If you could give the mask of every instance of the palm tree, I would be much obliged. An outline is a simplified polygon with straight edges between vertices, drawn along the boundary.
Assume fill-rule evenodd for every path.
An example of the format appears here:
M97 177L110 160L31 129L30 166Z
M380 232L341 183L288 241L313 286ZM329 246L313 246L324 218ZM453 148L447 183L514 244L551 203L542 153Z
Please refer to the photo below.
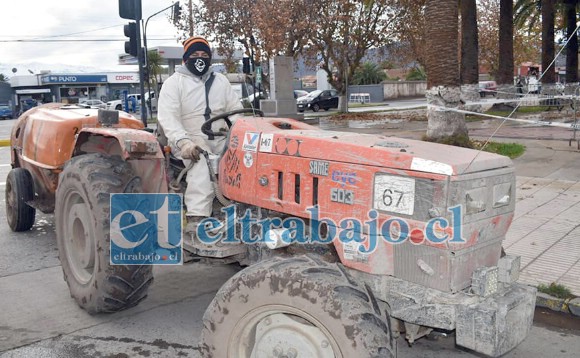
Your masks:
M555 74L554 67L547 69L547 67L554 59L555 54L554 37L555 14L559 13L563 14L566 21L568 38L574 32L576 23L576 16L575 11L578 4L578 0L517 0L514 6L515 17L514 24L519 28L528 27L530 30L541 18L542 24L542 67L544 72L543 83L551 83L555 82ZM568 45L567 52L566 73L576 74L576 80L578 68L577 61L578 47L578 42L574 35Z
M149 71L149 81L153 86L155 92L157 96L157 93L159 84L162 82L161 76L163 68L162 69L163 60L162 56L155 50L150 50L152 51L148 51L148 56L147 60Z
M554 32L555 19L554 12L554 0L541 0L542 31L542 70L543 74L542 79L542 83L555 83L555 66L550 66L555 57Z
M513 85L514 67L513 35L513 0L500 0L499 40L499 58L498 71L496 80L499 85Z
M441 107L455 109L461 105L461 98L459 71L458 48L458 0L428 0L425 7L426 23L438 24L436 31L430 39L426 55L427 87L426 97L429 105L428 114L428 126L426 135L427 139L435 141L443 141L453 144L459 144L466 141L468 134L464 115L460 113L451 111L441 111Z
M578 37L576 32L576 19L577 21L576 9L579 2L578 0L564 0L565 10L565 18L567 29L567 38L570 39L567 45L566 60L566 83L573 83L578 82Z
M476 0L460 0L461 20L461 33L462 37L461 44L461 84L473 84L477 85L479 80L478 51L478 39L477 16L477 11Z
M353 85L365 85L376 84L380 83L387 78L386 74L377 64L370 62L365 62L356 70L353 79Z

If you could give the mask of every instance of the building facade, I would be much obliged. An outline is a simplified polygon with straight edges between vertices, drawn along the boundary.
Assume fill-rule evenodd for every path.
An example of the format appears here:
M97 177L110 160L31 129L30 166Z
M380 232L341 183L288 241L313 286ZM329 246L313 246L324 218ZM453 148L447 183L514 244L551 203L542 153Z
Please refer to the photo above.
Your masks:
M115 72L93 73L58 73L44 72L36 75L15 76L11 77L9 82L12 89L11 103L14 108L15 113L20 113L39 104L51 102L57 102L73 104L85 99L98 99L104 102L115 99L123 99L125 94L139 93L139 72Z

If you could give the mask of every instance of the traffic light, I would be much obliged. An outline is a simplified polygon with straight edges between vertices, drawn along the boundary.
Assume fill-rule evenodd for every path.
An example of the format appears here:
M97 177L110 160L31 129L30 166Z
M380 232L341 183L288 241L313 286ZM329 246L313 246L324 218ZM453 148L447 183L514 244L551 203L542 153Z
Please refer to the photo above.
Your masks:
M243 66L242 69L244 74L249 74L251 73L250 66L250 59L247 57L243 57L242 62Z
M179 1L177 1L177 2L173 4L172 13L172 20L174 24L178 23L181 15L181 7L179 3Z
M124 25L124 35L129 37L129 41L125 41L125 52L135 57L139 56L138 55L139 43L137 31L137 26L136 22L130 22L126 25Z
M141 0L119 0L119 14L121 18L133 20L137 21L142 19Z

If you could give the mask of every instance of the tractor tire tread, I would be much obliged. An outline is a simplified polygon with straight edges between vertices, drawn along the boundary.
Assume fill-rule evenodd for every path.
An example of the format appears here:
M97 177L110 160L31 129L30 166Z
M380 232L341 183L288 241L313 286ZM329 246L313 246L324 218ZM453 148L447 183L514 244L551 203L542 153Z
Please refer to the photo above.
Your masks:
M293 302L301 301L303 306L297 308L307 311L315 311L317 316L324 315L336 327L343 325L344 331L338 333L337 344L346 352L356 352L356 357L395 357L396 343L392 338L388 323L388 315L381 311L372 293L367 292L368 287L360 285L352 279L338 263L329 263L320 259L307 256L299 256L289 258L277 257L254 265L238 273L224 284L204 314L204 321L200 348L204 357L213 357L223 353L219 350L224 348L224 330L231 329L222 327L236 323L231 321L224 324L224 320L230 319L233 311L241 309L253 309L250 307L246 308L252 301L253 295L257 295L269 293L271 304L276 304L290 296ZM261 297L256 299L265 300Z
M23 168L14 168L9 173L6 180L6 196L5 200L8 209L6 213L8 223L12 231L17 232L21 232L30 230L34 224L35 221L36 209L28 205L27 202L31 201L34 197L34 183L31 175L29 171ZM9 207L8 196L12 194L8 191L13 191L16 202L13 207Z
M135 306L147 296L147 290L153 280L152 267L143 265L139 266L109 265L110 245L109 227L110 203L110 193L120 193L127 192L128 184L136 182L131 166L119 156L111 156L99 153L78 156L69 161L59 179L59 189L64 181L71 180L84 189L92 204L92 210L97 226L101 228L103 233L102 237L96 237L97 243L96 254L100 257L99 264L99 270L90 283L91 288L79 289L74 277L67 272L70 268L62 262L66 260L64 250L59 241L59 255L63 267L64 277L71 291L71 295L79 305L91 314L106 312L117 312ZM131 192L138 192L140 185L131 186ZM57 241L60 228L57 217ZM57 207L62 205L57 194Z

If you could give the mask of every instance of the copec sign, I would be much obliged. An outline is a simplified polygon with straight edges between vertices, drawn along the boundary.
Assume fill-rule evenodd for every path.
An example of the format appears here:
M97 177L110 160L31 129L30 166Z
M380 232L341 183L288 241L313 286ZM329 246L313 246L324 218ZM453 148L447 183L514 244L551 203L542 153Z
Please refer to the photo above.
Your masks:
M123 83L139 83L139 77L138 73L128 72L121 72L119 73L93 74L89 75L79 74L62 74L46 75L41 77L41 82L44 84L75 84L84 83L88 84Z

